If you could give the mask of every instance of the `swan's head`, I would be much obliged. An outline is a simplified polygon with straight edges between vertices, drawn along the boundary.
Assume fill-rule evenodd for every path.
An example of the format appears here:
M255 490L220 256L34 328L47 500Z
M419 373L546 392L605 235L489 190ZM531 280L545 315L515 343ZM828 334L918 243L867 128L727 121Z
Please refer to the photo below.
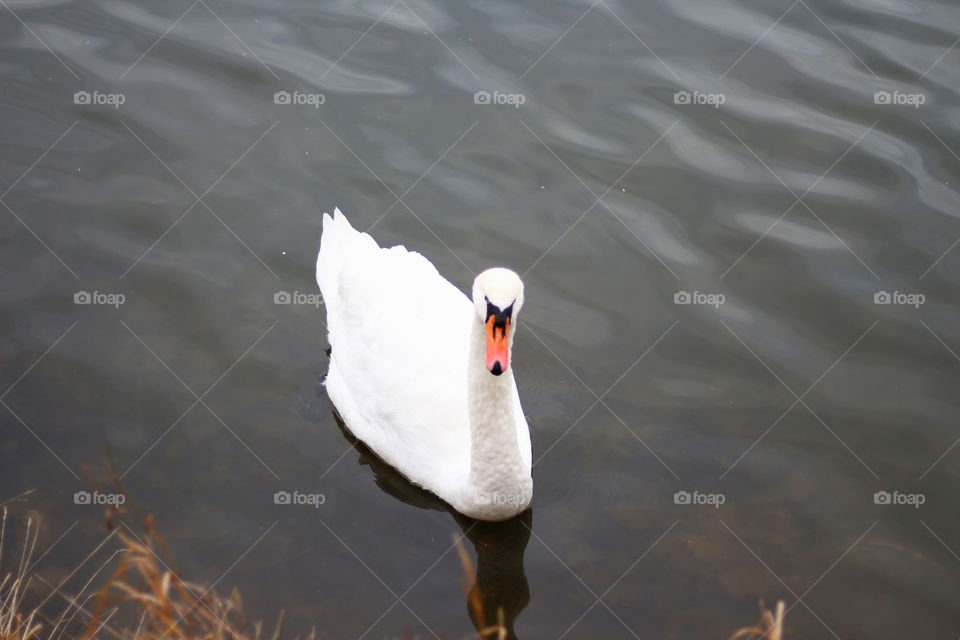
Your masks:
M486 327L486 367L494 375L500 375L509 368L510 355L517 316L524 300L523 282L516 273L506 268L496 267L484 271L476 277L473 287L473 301L479 321Z

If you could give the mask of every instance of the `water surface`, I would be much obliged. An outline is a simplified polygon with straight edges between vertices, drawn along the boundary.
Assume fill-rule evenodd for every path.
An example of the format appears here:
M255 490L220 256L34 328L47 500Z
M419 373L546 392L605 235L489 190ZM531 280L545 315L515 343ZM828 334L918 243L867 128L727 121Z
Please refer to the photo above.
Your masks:
M462 637L472 632L453 535L480 557L481 590L511 610L519 638L722 637L756 619L757 599L787 601L789 637L954 638L960 621L957 416L960 373L958 308L960 13L952 3L871 1L543 2L400 0L393 2L8 2L0 10L0 195L2 499L36 488L26 504L44 516L38 574L55 584L106 537L101 508L74 503L75 491L112 491L104 461L109 455L138 509L154 514L187 577L242 592L251 618L272 621L285 608L289 633L327 638ZM464 291L483 267L505 264L524 274L527 294L513 360L533 439L535 499L523 522L477 529L402 488L343 435L322 387L327 346L313 273L322 213L337 206L382 243L419 250ZM324 495L318 508L273 503L281 491ZM79 292L113 305L74 303ZM274 303L284 291L298 304Z

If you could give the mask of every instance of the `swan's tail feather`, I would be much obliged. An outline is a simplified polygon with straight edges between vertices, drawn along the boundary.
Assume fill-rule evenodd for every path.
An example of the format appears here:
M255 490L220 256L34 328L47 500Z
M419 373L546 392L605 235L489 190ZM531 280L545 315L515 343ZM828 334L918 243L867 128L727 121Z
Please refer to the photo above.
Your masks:
M337 207L332 218L329 213L323 213L323 226L316 267L316 279L329 315L339 304L338 280L350 234L355 232Z
M322 295L327 312L328 321L337 314L340 304L339 280L341 271L347 259L355 257L358 251L364 248L378 248L376 243L369 235L355 230L339 208L335 208L333 216L328 213L323 213L323 227L316 267L316 279Z

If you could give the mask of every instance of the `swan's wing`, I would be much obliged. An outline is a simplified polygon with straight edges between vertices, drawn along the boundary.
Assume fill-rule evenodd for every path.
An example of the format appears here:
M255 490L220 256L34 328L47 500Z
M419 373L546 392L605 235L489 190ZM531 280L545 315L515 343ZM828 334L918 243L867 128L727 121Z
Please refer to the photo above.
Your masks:
M423 485L428 477L433 491L460 486L469 470L470 437L466 405L466 372L472 305L464 294L443 278L426 258L401 246L381 250L369 236L339 225L342 215L324 223L324 236L332 226L335 230L330 239L339 242L334 253L332 242L322 239L317 278L326 302L331 352L330 368L326 382L329 393L352 432L413 481ZM334 273L320 273L325 268Z

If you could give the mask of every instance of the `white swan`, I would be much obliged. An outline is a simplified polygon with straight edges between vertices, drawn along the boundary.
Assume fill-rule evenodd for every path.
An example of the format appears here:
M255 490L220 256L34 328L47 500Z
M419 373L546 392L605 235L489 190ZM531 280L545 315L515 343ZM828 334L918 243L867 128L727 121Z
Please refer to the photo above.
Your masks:
M477 276L473 286L473 302L443 277L426 258L401 246L382 248L367 234L356 231L337 208L332 218L325 213L316 276L326 307L331 356L325 384L329 395L349 429L372 450L416 484L436 494L461 513L482 520L506 520L527 508L532 496L530 436L513 375L511 355L517 316L524 301L523 284L515 272L502 268L489 269Z

